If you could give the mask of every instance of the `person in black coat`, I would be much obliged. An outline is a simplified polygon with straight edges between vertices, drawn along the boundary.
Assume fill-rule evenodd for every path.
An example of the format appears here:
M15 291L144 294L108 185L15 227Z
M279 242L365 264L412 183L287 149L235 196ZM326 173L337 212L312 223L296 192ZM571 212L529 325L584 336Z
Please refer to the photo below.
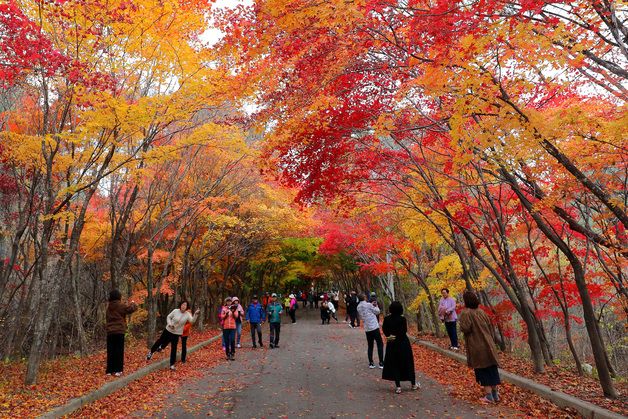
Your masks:
M403 314L403 307L399 301L393 301L389 308L389 315L385 317L382 328L387 340L382 379L395 382L397 395L401 393L401 381L410 381L412 386L412 390L416 390L421 386L416 381L414 365L414 359L410 341L407 335L407 322Z

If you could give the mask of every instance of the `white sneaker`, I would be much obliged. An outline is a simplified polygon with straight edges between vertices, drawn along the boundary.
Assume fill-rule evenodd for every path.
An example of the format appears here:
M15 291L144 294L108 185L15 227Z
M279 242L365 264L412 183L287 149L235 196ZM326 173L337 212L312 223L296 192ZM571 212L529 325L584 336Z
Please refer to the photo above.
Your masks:
M237 344L236 346L237 348L241 348L241 344Z
M410 388L414 391L415 391L419 389L420 389L421 386L420 383L417 382L417 383Z
M369 364L369 369L374 369L377 367L373 364Z
M383 363L379 363L379 368L382 369L384 368L384 364Z
M459 347L452 347L452 350L457 351L459 351Z
M173 365L171 365L170 368L170 370L176 370L175 366Z

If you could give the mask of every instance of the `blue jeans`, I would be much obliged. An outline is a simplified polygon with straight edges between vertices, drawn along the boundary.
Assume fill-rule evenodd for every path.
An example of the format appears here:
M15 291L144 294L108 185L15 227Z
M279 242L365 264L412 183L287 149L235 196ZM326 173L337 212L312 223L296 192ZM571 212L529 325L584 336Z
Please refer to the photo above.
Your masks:
M445 325L450 341L452 347L458 347L458 342L456 324L457 323L455 320L450 322L445 322Z
M223 337L226 343L225 350L227 356L234 355L235 353L235 339L236 329L223 329Z
M236 322L236 341L237 345L240 345L242 330L242 322Z

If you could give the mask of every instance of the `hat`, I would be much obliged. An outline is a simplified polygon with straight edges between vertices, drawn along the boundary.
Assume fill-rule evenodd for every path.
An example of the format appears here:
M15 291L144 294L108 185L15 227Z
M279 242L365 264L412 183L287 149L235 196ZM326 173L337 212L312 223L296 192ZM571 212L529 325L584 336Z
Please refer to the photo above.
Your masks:
M232 296L232 301L239 301L239 298L235 296L233 298Z
M277 294L276 293L272 293L271 297L277 297Z
M289 298L293 299L291 298L296 298L294 294L290 294L289 297Z
M376 295L376 293L375 292L371 292L370 295L371 297L375 297Z
M252 299L258 299L257 293L256 295L255 293L252 297Z

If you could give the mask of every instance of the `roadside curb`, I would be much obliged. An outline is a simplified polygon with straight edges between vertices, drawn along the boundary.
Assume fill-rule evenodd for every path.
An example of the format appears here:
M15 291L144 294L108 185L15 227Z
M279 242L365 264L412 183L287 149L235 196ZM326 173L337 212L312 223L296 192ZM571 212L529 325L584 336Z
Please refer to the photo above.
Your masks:
M549 387L524 377L505 371L500 368L499 373L503 380L532 392L562 408L570 408L575 410L586 419L622 419L626 417L591 403L561 392L553 390ZM449 358L466 364L466 358L464 355L447 350L436 345L430 342L424 341L411 337L412 341L417 344L442 354Z
M68 415L86 405L109 395L135 381L155 371L169 367L169 359L166 358L158 362L151 364L132 373L105 384L99 388L79 397L71 399L65 404L57 407L40 416L39 419L59 418ZM188 349L188 354L192 353L212 343L221 338L221 335L217 335ZM179 359L180 355L179 353L176 358Z

